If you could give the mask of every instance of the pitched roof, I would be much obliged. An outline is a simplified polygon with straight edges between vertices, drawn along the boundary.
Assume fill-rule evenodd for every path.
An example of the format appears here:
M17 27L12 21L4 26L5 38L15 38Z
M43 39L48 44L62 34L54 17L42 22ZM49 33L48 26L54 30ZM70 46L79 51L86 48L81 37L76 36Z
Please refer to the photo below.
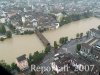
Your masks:
M90 45L86 43L82 43L81 46L87 48L87 49L91 49L91 46Z
M26 60L26 55L24 53L24 55L17 57L17 61L20 62L24 60Z
M93 28L89 30L92 30L90 31L97 33L95 34L100 34L100 30L98 30Z

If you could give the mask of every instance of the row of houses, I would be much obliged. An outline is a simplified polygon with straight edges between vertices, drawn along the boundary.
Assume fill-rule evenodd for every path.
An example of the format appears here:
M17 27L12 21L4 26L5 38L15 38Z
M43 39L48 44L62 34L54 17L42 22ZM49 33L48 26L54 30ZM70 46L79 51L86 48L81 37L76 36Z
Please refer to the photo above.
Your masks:
M94 29L90 29L90 36L91 38L87 41L86 42L81 44L81 48L80 51L81 55L82 55L87 58L92 62L94 62L94 63L99 65L100 67L100 30Z
M94 66L93 70L90 72L90 69L87 71L85 67L87 67L86 65L88 65L88 67L90 66L93 64L88 63L81 59L77 58L70 54L64 54L66 53L62 54L56 54L52 63L51 62L51 66L53 70L55 75L97 75L99 72L97 66Z
M29 6L29 8L27 7L22 8L20 7L13 6L13 7L4 8L6 9L2 11L2 15L0 17L0 22L5 23L6 22L11 23L14 27L15 29L16 27L16 30L22 33L23 32L24 32L23 28L21 29L23 30L18 29L18 27L23 27L25 28L25 31L27 27L28 30L27 31L32 30L29 28L33 28L33 30L37 28L36 27L39 29L45 29L49 30L58 28L59 27L59 23L57 22L56 17L55 19L53 15L52 17L52 15L41 12L32 11L32 8L31 10ZM27 8L27 10L25 9ZM28 11L29 9L30 11Z

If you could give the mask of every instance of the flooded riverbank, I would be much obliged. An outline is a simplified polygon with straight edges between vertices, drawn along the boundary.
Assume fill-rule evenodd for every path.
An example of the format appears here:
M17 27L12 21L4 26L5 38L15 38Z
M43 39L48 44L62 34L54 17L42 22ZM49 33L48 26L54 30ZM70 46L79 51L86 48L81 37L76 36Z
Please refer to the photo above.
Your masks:
M69 38L70 39L75 38L77 33L82 33L86 34L87 31L92 28L97 28L98 26L99 24L100 26L100 19L98 18L90 17L92 18L85 19L78 21L73 22L65 25L55 30L49 31L43 33L45 37L49 40L52 45L53 45L54 41L59 41L59 38L62 37L68 36Z
M0 42L0 60L4 59L7 63L10 63L15 61L16 57L17 57L23 54L27 54L28 55L29 53L33 53L38 50L39 51L40 51L44 50L44 46L43 45L36 35L34 34L32 35L14 35L12 39L8 39L2 42ZM70 38L75 38L77 33L79 33L83 32L85 34L89 29L93 28L97 28L98 25L100 25L100 19L92 17L91 18L85 19L78 21L70 23L59 28L55 30L49 31L44 32L43 35L49 40L52 45L53 45L54 40L55 41L58 41L60 37L67 36Z

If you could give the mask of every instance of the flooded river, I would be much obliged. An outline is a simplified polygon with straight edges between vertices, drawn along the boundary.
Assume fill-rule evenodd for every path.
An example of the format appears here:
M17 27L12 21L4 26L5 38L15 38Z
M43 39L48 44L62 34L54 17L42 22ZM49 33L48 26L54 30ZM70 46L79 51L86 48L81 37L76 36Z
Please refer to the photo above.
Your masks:
M27 54L28 55L29 53L33 53L38 50L39 51L40 51L44 50L44 46L43 45L36 35L34 34L32 35L14 35L12 39L8 39L2 42L0 42L0 60L4 59L7 63L15 62L16 57L17 57L23 54ZM53 45L54 40L55 41L58 41L60 37L67 36L70 38L74 38L76 37L76 33L82 33L80 32L87 33L85 32L92 28L97 28L98 25L100 25L100 19L92 17L92 18L85 19L78 21L70 23L59 28L55 30L49 31L44 32L43 35L49 40L52 45Z

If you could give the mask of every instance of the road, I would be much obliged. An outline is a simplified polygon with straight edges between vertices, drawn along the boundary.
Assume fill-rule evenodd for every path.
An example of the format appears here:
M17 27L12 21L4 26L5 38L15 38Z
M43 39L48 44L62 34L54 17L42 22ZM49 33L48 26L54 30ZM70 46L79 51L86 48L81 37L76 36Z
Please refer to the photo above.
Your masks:
M61 48L58 49L58 53L67 53L65 54L69 53L76 57L79 57L76 52L76 45L84 42L88 40L86 37L82 37L84 38L77 40L75 39L68 42L66 43L68 44L64 44ZM40 65L43 66L50 66L50 64L53 60L55 54L53 48L50 53L45 57L42 64ZM50 75L50 72L45 72L45 75Z

